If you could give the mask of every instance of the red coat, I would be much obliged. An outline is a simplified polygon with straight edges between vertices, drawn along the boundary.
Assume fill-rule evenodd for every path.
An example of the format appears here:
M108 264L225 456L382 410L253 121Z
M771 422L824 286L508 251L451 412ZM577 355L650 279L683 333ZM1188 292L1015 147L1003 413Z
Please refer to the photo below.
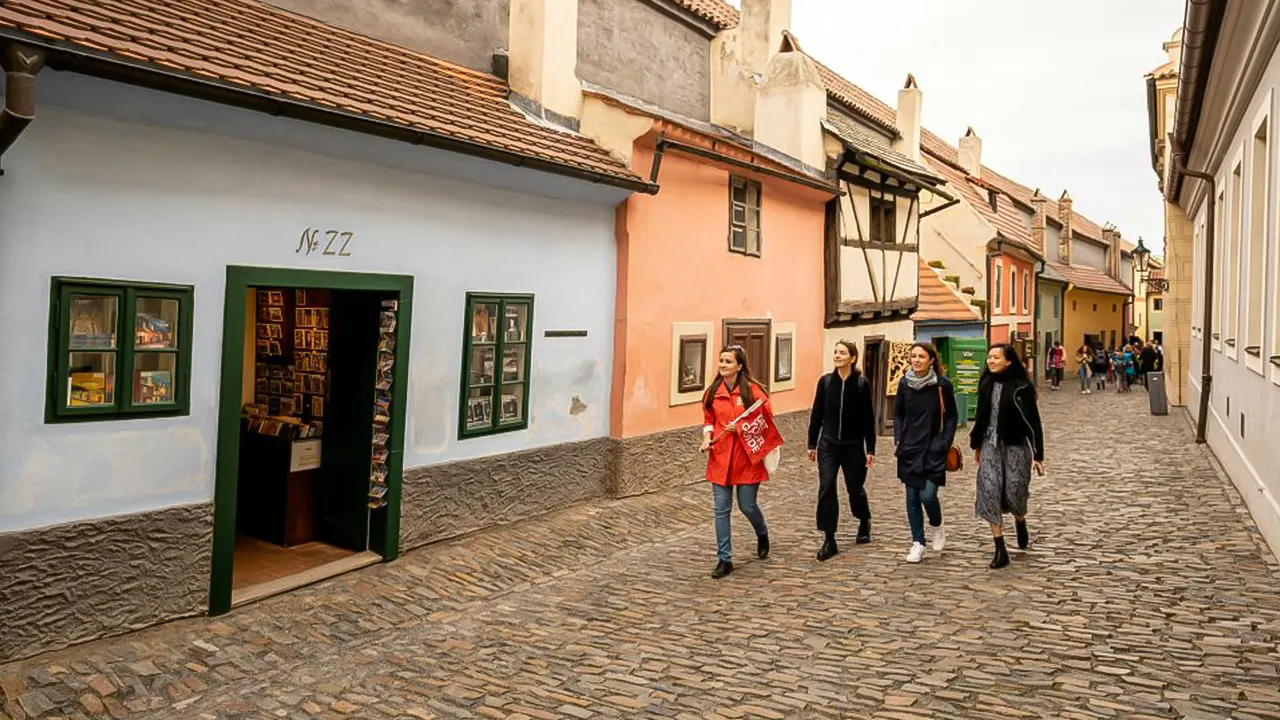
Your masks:
M750 485L763 483L769 477L763 463L752 464L744 444L738 434L725 434L708 450L708 463L706 478L709 482L719 485ZM731 395L722 383L718 388L710 410L704 408L704 425L712 428L713 438L719 436L724 427L748 409L743 405L740 393L736 390ZM762 387L752 384L752 394L755 399L765 398L765 406L771 411L768 399Z

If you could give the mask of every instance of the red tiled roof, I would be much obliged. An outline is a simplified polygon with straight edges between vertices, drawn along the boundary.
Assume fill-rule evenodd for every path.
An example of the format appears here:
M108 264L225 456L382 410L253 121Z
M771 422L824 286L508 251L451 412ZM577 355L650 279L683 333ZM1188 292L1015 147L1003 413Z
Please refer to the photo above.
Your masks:
M918 308L910 317L914 321L982 322L983 315L973 306L964 300L961 295L945 282L933 268L927 265L923 259L918 259Z
M1065 278L1070 283L1083 289L1112 294L1128 296L1132 294L1132 290L1102 271L1095 268L1075 265L1070 265L1050 261L1045 263Z
M676 3L701 18L710 21L721 29L737 26L740 21L740 15L737 9L721 0L675 0Z
M947 188L957 190L967 203L997 231L1001 237L1015 245L1039 255L1043 254L1043 249L1036 245L1024 221L1021 210L998 188L997 210L992 210L990 203L988 185L968 176L963 172L945 163L935 163L937 171L948 183Z
M448 145L513 162L521 161L553 172L569 168L604 180L643 185L641 179L589 139L534 122L508 103L509 87L498 78L349 32L251 0L6 0L0 3L0 34L21 33L84 53L149 65L158 70L251 93L260 93L444 139Z
M816 65L828 95L857 111L866 119L883 128L896 136L896 110L874 96L844 78L810 55Z

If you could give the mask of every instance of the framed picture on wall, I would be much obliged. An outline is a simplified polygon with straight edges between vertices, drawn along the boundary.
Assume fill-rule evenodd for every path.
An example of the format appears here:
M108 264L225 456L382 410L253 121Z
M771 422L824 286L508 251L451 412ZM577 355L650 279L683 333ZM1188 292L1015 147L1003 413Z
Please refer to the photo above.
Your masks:
M703 335L680 336L679 347L679 375L678 390L682 393L701 391L705 386L705 374L707 351L707 337Z

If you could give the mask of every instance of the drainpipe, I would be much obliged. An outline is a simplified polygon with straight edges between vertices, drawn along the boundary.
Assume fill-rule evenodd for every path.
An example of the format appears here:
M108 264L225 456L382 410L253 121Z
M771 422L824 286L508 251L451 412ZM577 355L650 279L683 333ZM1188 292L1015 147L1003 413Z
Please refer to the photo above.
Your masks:
M5 46L0 54L0 66L5 74L5 101L0 113L0 159L35 118L35 77L44 64L45 56L43 51L15 43Z
M1033 348L1040 340L1040 317L1043 311L1040 303L1039 286L1047 262L1040 259L1037 263L1037 271L1034 276L1033 289L1034 306L1032 311L1033 339ZM1042 352L1037 352L1037 362L1042 357L1047 360L1043 368L1037 365L1038 371L1034 374L1037 387L1045 375L1044 370L1048 368L1047 357L1048 346Z
M1213 331L1213 309L1212 305L1215 249L1216 181L1212 175L1187 169L1183 164L1183 152L1174 156L1180 174L1206 182L1209 190L1207 210L1204 282L1204 313L1202 339L1202 363L1201 390L1197 426L1196 443L1206 444L1207 420L1212 380L1211 366L1212 356L1212 349L1210 341Z

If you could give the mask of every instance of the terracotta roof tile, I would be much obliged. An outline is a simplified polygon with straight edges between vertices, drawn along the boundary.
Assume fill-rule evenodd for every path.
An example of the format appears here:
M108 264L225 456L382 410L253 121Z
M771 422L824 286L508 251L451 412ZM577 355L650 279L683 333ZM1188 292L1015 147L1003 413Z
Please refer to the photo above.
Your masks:
M406 129L427 132L516 158L526 158L629 183L643 181L591 140L532 121L508 102L509 87L498 78L333 27L250 0L35 0L6 0L0 4L0 34L16 30L147 63L373 119L390 119Z
M919 284L918 289L918 308L910 317L914 321L982 322L983 317L979 310L968 302L931 267L927 265L923 259L918 259Z
M1070 265L1050 261L1045 264L1064 277L1070 283L1083 289L1128 296L1132 294L1132 290L1102 271L1095 268L1075 265Z
M917 163L910 158L892 149L890 141L874 132L866 129L840 112L828 109L827 123L846 145L879 158L891 165L914 174L929 177L936 176L933 171Z
M861 114L864 118L885 129L893 135L897 134L895 109L846 79L810 55L816 65L828 95Z
M720 0L675 0L676 3L701 18L710 21L721 29L737 26L740 21L739 11L727 3Z
M1034 244L1030 231L1025 222L1022 212L1000 188L978 181L946 163L936 163L937 172L948 182L948 187L956 190L971 207L999 233L1002 238L1038 255L1043 254L1043 249ZM997 210L992 210L990 203L989 187L994 187L998 193Z

